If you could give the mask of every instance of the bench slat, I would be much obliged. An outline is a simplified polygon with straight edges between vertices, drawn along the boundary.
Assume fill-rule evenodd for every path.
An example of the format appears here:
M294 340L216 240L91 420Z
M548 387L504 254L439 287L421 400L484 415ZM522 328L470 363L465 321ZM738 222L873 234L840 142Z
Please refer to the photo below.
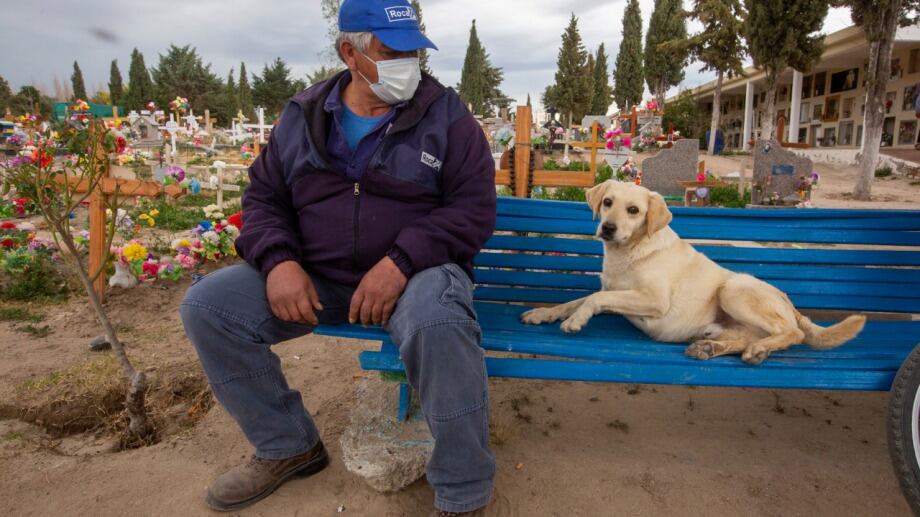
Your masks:
M790 389L877 390L887 392L893 381L896 372L867 370L813 370L804 376L799 368L761 368L757 366L740 366L733 368L714 367L703 362L691 366L683 365L628 363L614 363L536 359L486 357L486 366L489 376L576 381L636 383L735 387L752 387ZM398 355L365 351L359 357L361 367L368 370L400 372L405 370Z
M792 242L838 244L865 244L907 246L920 246L920 232L876 230L849 230L810 228L789 228L766 226L754 228L749 226L740 227L729 225L695 223L685 223L676 218L670 226L683 239L734 240L778 242ZM506 231L592 235L596 232L597 222L588 220L537 219L531 217L498 216L495 230Z

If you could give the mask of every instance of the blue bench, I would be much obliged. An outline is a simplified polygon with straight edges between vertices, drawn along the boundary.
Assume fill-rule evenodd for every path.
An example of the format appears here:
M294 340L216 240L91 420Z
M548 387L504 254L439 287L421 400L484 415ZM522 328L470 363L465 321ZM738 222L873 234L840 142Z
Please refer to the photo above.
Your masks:
M744 387L891 391L887 420L889 451L904 494L915 513L920 514L920 351L920 321L911 321L920 311L920 211L887 210L671 208L674 216L671 226L682 238L701 241L695 248L730 270L752 274L784 290L799 309L840 319L834 311L869 313L870 320L859 337L840 347L822 352L802 345L772 354L762 365L750 366L735 355L700 361L684 356L685 345L652 341L619 315L598 315L577 335L564 334L557 325L530 326L519 323L519 315L535 304L558 304L598 291L603 252L601 243L592 239L597 224L586 204L500 197L496 232L475 260L475 303L483 333L482 347L491 353L485 361L490 376L558 380ZM380 341L380 349L360 353L361 368L380 371L400 382L399 420L408 418L410 395L397 349L382 329L346 325L317 327L316 334Z
M888 210L671 208L675 218L670 226L684 239L703 240L696 248L728 269L754 275L785 291L799 309L808 310L901 314L901 320L870 321L858 339L830 351L818 351L799 345L773 355L760 366L749 366L735 356L700 361L684 357L684 345L652 341L617 314L595 317L580 334L563 334L558 325L526 326L517 319L531 304L554 304L582 297L598 289L603 245L592 239L597 224L586 204L500 197L496 232L475 260L476 308L483 331L483 347L490 352L502 352L500 357L489 355L486 360L489 376L537 379L746 387L853 390L889 390L898 369L920 339L920 321L910 321L910 315L920 311L920 211ZM395 373L404 371L398 352L382 329L344 325L318 327L316 334L381 341L380 349L359 354L363 369ZM399 417L406 417L410 390L403 383ZM750 241L792 245L751 245Z

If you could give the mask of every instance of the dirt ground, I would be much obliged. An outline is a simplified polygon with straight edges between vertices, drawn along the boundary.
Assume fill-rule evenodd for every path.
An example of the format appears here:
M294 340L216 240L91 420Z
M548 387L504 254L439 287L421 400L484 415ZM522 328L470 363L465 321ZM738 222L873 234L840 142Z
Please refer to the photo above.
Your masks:
M884 424L887 394L623 385L492 379L492 444L498 460L497 490L500 516L651 516L672 515L739 516L909 515L888 458ZM68 515L207 515L203 494L211 479L248 457L252 450L226 412L218 406L198 415L197 423L185 419L197 406L181 399L162 413L171 423L155 446L112 453L113 435L100 430L60 438L38 425L3 416L3 408L28 399L49 385L60 385L60 370L96 364L108 354L88 351L87 343L100 332L84 301L75 297L62 305L33 305L29 310L45 314L52 334L39 339L15 330L16 323L0 324L0 515L21 516ZM343 468L338 442L348 420L356 379L371 375L358 368L357 353L374 345L368 342L309 336L276 346L291 385L300 390L321 431L332 458L331 466L315 477L290 481L274 495L239 515L323 516L336 514L362 516L427 516L434 496L424 480L397 494L379 495ZM182 330L176 309L189 281L171 286L145 285L130 291L113 291L107 303L132 356L155 381L174 382L166 373L179 369L198 372L194 354ZM874 192L879 201L856 204L842 195L853 184L844 168L819 165L822 181L815 205L913 208L920 200L920 188L901 178L876 182ZM63 400L77 403L79 388L65 388ZM711 167L733 167L726 157Z

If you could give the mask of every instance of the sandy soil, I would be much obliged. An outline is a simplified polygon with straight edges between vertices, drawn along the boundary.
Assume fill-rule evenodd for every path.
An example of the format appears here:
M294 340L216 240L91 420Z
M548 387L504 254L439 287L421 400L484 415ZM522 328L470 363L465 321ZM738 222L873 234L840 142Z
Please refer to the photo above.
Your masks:
M498 459L497 491L502 502L500 515L536 516L679 515L733 516L910 515L889 462L883 424L888 394L674 387L492 379L493 446ZM11 419L0 420L0 515L205 515L204 490L211 479L249 456L251 449L223 408L213 407L195 426L172 426L160 444L113 454L111 434L99 432L56 438L38 426ZM333 460L330 468L313 478L293 481L241 515L331 516L344 506L343 515L390 516L428 515L434 497L424 479L399 494L379 495L345 470L337 442L347 422L357 377L376 375L360 371L356 355L373 343L309 336L276 346L291 384L301 390L322 431ZM84 302L76 298L62 305L34 306L30 310L46 314L52 335L38 339L16 331L13 323L0 323L0 406L28 395L28 388L61 368L97 361L101 354L88 351L86 344L100 332ZM189 281L165 287L147 285L127 292L114 291L107 302L133 357L153 377L181 365L195 367L194 353L183 333L176 309ZM920 188L902 179L877 182L874 193L881 200L857 206L910 208L917 205ZM840 194L850 187L852 171L837 167L818 166L824 180L816 195L818 206L855 205ZM733 159L714 159L711 167L731 168Z

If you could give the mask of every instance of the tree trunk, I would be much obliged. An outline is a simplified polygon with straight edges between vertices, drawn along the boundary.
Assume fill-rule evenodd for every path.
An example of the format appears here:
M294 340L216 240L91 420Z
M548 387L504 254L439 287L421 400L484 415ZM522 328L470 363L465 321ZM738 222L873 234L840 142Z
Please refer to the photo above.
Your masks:
M146 378L143 372L135 370L127 356L123 345L118 338L110 321L94 288L92 280L80 262L79 253L71 239L67 237L62 239L67 247L75 270L84 286L93 309L102 327L107 340L129 383L126 399L126 409L129 419L129 431L139 438L143 439L149 437L153 431L153 427L148 420L145 406ZM62 228L58 228L58 235L65 235Z
M711 119L710 136L708 146L708 155L715 155L716 139L717 132L720 124L721 110L721 93L723 81L723 72L719 71L718 73L716 86L714 91L713 106Z
M901 2L890 2L887 8L889 12L880 18L886 26L881 32L880 41L870 42L866 90L866 100L863 141L859 166L860 170L853 193L854 200L870 200L872 182L874 178L879 155L884 119L884 98L890 73L891 56L894 44Z
M766 75L766 84L767 88L765 101L761 105L761 129L760 140L771 140L775 138L775 104L777 85L777 78L768 72Z

